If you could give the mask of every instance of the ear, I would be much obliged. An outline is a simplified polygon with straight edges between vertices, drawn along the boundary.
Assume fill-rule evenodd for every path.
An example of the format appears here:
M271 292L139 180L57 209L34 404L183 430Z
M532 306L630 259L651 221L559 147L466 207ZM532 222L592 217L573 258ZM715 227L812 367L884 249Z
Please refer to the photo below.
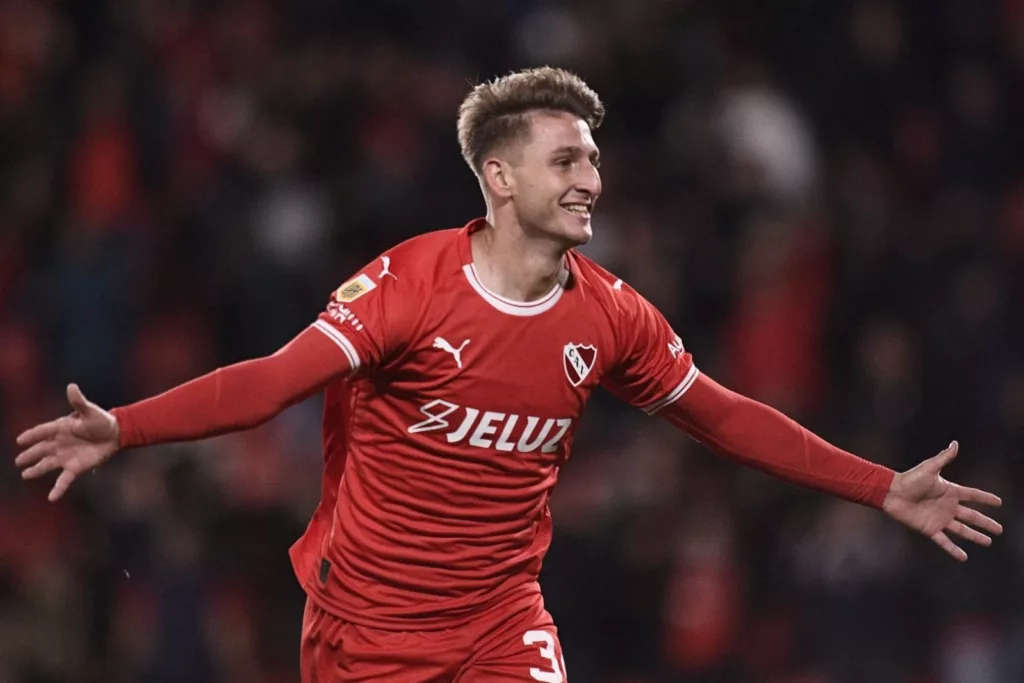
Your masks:
M514 194L515 180L511 173L512 169L507 162L497 157L490 157L483 162L482 169L482 180L485 186L490 193L503 199L508 199Z

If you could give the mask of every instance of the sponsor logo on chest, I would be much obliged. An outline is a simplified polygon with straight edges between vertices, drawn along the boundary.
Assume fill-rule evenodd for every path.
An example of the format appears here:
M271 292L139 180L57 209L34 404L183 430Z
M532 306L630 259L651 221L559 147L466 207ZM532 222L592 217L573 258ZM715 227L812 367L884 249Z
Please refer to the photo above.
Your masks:
M530 453L538 450L543 453L555 453L574 422L572 418L544 418L465 407L440 399L435 399L418 409L427 419L413 425L406 430L412 434L445 430L445 438L451 444L465 443L470 446L483 449L510 452Z

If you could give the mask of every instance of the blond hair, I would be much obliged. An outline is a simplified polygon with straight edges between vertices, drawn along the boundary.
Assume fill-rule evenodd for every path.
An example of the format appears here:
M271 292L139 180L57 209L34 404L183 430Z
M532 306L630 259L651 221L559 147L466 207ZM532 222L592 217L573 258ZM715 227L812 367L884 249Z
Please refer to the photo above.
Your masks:
M597 94L578 76L563 69L546 66L518 71L475 86L459 107L458 136L463 157L473 171L480 176L485 157L494 151L526 139L530 130L530 114L539 111L564 112L575 115L587 122L591 129L599 128L604 117L604 107Z

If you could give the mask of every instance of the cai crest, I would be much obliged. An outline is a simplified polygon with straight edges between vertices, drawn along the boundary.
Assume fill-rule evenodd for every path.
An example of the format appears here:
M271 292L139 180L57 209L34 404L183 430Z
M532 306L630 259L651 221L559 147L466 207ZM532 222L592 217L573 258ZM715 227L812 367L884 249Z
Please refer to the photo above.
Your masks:
M597 351L596 346L571 343L567 343L563 349L563 364L568 379L573 386L579 386L589 374L594 366L596 359Z

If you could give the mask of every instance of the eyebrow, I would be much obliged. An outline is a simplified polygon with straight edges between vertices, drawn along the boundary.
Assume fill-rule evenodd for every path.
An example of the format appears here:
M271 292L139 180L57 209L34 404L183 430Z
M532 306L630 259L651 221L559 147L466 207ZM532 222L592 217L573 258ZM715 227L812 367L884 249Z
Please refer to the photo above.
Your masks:
M583 147L572 145L574 146L565 146L558 148L552 152L552 156L556 156L562 154L571 154L574 156L578 156L583 155L585 151ZM588 155L596 159L600 159L600 151L596 148Z

